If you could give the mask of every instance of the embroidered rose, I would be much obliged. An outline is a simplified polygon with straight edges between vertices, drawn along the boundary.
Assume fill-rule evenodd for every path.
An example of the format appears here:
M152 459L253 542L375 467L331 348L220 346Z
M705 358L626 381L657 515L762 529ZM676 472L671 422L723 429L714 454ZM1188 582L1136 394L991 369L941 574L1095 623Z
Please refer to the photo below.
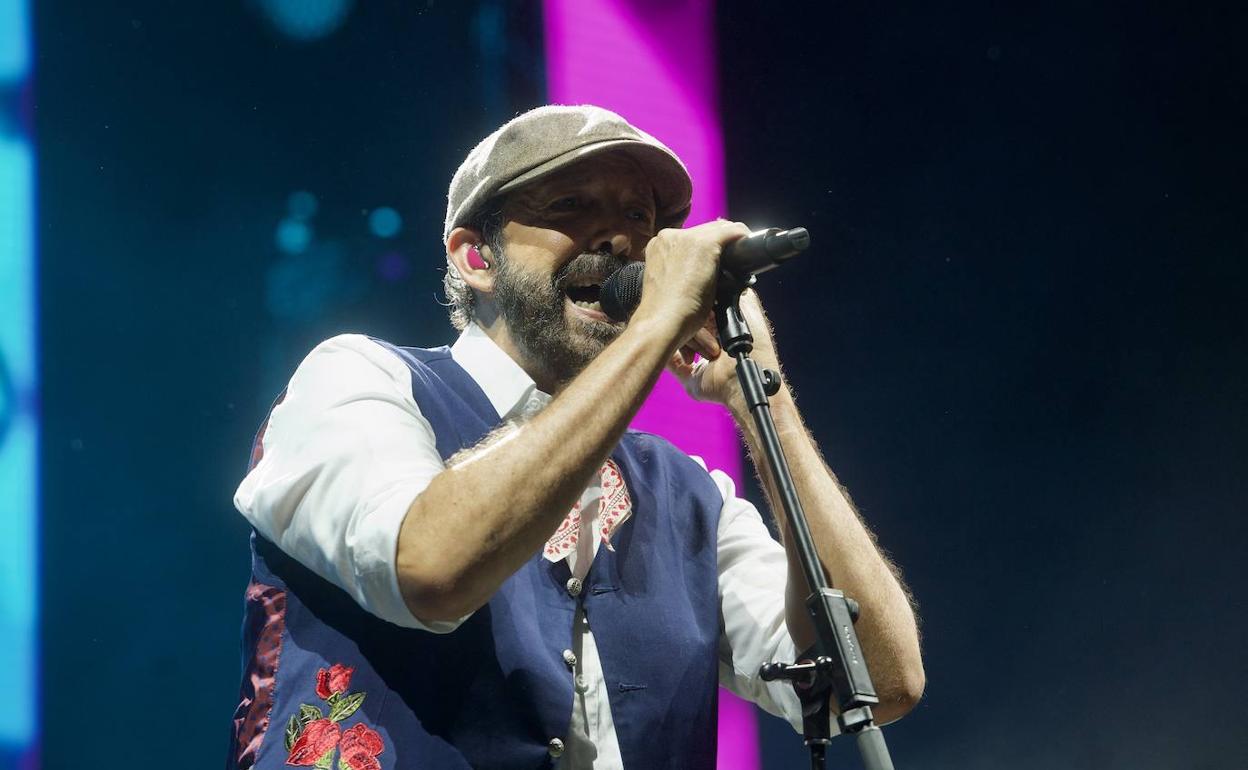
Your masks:
M358 723L343 732L339 724L356 714L365 700L366 692L348 692L354 669L338 662L327 668L317 670L315 691L325 704L300 703L297 712L289 717L285 732L285 746L289 753L286 765L313 766L327 770L332 767L342 770L381 770L381 763L375 758L383 751L384 742L380 734L364 724ZM328 715L322 710L328 706ZM335 753L338 761L334 764Z
M310 766L315 764L326 754L334 749L340 742L340 726L330 719L317 719L306 724L298 738L291 747L286 764L298 766Z
M381 770L381 764L375 757L384 750L384 744L380 735L375 731L360 722L344 732L339 747L340 753L340 765L344 765L352 770Z
M332 695L344 692L348 689L352 675L355 669L342 664L336 663L328 669L318 669L316 692L321 699L329 699Z

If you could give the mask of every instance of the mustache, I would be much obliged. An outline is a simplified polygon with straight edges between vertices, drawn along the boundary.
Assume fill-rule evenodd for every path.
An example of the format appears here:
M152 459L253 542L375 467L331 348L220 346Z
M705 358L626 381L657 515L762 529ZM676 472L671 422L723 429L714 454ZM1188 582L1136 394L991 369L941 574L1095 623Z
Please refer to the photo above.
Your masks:
M617 255L605 250L585 252L566 263L553 275L553 281L556 288L561 290L575 281L593 280L599 283L614 272L629 262L628 258L622 255Z

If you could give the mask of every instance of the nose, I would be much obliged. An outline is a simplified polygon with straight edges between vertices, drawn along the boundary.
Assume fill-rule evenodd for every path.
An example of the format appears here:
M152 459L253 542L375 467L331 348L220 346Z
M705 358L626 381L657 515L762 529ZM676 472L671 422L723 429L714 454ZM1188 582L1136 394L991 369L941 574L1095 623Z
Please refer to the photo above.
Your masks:
M630 217L628 208L613 201L607 202L603 201L597 206L591 231L590 245L592 250L605 252L622 259L633 258L634 253L640 257L641 245L635 242L637 234L637 223Z
M628 231L622 225L616 225L606 229L598 235L594 244L594 250L606 252L618 257L628 257L632 250L632 240Z

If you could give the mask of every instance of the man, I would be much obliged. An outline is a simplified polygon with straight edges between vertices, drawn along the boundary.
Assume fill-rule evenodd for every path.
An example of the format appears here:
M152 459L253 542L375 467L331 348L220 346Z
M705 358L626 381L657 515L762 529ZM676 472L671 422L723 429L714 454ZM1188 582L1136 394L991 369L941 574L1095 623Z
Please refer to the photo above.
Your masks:
M728 405L755 457L759 446L728 356L721 354L709 324L719 251L748 229L722 220L682 230L692 182L672 151L610 112L585 106L538 108L507 123L472 151L451 182L444 238L452 319L463 333L451 349L419 350L351 335L329 339L304 360L255 444L252 468L234 500L255 529L244 644L245 676L230 758L239 767L309 765L361 768L524 767L714 767L717 681L800 727L800 709L789 685L758 680L760 663L791 658L814 638L802 604L808 591L793 553L771 540L754 506L736 497L729 478L706 469L659 438L625 430L665 365L697 396ZM834 583L861 602L858 632L881 697L877 718L895 720L915 704L924 685L916 628L907 594L808 437L787 386L773 398L773 412L822 559ZM640 258L647 263L642 301L628 325L611 322L596 302L602 281L623 263ZM744 300L760 363L780 368L761 308L752 293Z

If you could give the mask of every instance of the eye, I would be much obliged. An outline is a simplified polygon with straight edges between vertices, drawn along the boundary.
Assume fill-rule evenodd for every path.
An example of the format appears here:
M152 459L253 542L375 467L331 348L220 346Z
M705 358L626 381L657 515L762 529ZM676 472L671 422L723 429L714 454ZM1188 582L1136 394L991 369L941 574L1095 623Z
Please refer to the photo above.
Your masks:
M631 220L643 226L643 229L649 231L653 229L654 219L654 215L652 211L647 208L637 207L628 210L626 215Z
M564 196L557 199L548 206L549 209L555 211L573 211L580 207L580 199L576 196Z

